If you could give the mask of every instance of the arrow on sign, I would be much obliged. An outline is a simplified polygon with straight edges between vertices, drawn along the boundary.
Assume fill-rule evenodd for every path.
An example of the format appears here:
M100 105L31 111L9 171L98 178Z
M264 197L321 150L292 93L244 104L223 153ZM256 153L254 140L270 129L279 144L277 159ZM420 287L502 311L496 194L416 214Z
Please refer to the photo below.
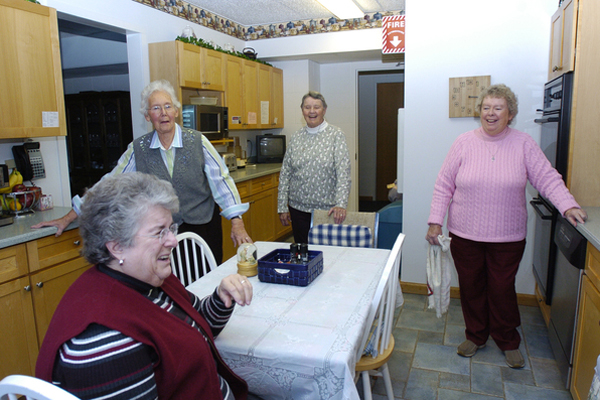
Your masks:
M392 40L389 42L395 47L397 47L402 41L397 37L399 36L394 36Z

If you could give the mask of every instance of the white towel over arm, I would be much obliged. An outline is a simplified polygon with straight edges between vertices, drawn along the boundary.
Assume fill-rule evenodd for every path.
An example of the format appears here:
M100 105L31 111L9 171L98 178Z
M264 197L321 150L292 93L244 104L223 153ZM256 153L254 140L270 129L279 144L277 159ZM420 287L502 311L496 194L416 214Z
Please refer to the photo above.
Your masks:
M447 313L450 300L451 269L450 248L450 243L451 239L442 235L438 235L438 239L440 246L430 244L428 249L427 266L428 306L429 309L435 308L437 317L441 318L442 314Z

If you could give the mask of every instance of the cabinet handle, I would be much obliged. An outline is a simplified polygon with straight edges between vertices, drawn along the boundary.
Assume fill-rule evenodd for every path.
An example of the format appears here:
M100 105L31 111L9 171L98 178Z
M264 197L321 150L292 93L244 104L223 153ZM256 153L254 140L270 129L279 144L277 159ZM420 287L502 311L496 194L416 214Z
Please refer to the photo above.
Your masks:
M42 288L43 286L43 282L39 282L37 284L36 282L36 286L39 288Z
M82 241L78 240L74 242L73 242L75 246L78 246L82 243L80 242Z
M556 66L553 67L553 72L557 72L556 71L562 70L562 67Z
M32 286L28 285L24 287L24 290L28 292L31 291L31 287Z

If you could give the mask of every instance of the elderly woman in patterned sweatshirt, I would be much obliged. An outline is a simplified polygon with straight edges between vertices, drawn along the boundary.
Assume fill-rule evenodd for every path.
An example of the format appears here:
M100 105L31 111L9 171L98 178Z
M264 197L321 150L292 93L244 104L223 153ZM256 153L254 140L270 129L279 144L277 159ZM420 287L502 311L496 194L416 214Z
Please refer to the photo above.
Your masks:
M301 109L307 125L293 135L287 148L280 174L278 201L278 211L281 222L284 226L292 225L295 243L307 243L312 211L316 209L327 209L334 218L335 223L341 223L345 220L351 182L350 173L350 161L344 133L337 127L328 124L324 119L327 108L327 104L322 94L312 91L302 97Z
M545 197L574 225L585 222L587 216L569 192L560 175L552 166L536 142L527 134L508 127L518 112L516 95L506 86L501 84L492 86L482 92L478 103L481 127L460 135L451 147L435 183L426 239L431 245L437 245L446 212L448 212L448 228L451 239L451 251L458 274L462 307L466 328L466 340L458 346L457 353L464 357L470 357L486 344L488 337L492 337L500 349L504 351L507 365L512 368L524 367L524 360L519 350L520 337L516 328L521 324L515 288L515 278L524 251L527 228L527 215L525 189L528 181Z

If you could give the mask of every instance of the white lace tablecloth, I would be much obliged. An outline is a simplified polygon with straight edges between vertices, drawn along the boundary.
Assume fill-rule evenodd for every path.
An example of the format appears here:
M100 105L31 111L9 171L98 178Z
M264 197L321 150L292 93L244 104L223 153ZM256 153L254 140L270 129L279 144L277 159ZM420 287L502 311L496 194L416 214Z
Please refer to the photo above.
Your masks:
M359 398L354 382L355 354L364 326L367 312L390 251L383 249L359 248L311 245L308 249L323 251L324 265L323 271L310 285L303 287L259 282L258 276L248 278L254 289L252 305L245 307L236 307L230 320L215 342L223 358L238 375L247 381L251 392L266 399L328 399L351 400ZM234 257L189 286L189 290L201 298L212 293L223 277L237 272L236 258ZM278 248L289 249L289 243L256 242L259 258Z

